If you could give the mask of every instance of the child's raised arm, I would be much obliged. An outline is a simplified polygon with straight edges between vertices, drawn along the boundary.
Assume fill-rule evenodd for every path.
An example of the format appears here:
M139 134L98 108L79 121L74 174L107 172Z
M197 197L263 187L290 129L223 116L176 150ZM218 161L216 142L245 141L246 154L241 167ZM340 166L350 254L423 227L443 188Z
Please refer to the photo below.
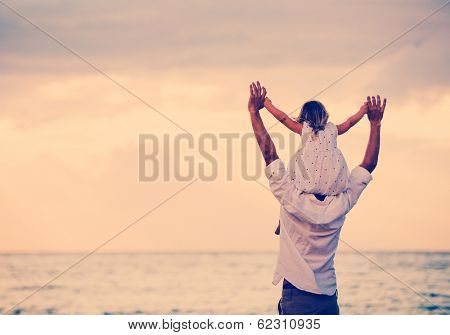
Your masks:
M355 114L351 116L344 122L338 125L337 126L338 131L338 135L344 134L346 132L357 123L361 120L363 116L367 113L368 109L367 103L364 103L360 108L360 110Z
M269 98L265 98L264 105L265 108L279 121L292 131L296 133L301 134L302 132L302 124L296 121L291 118L285 113L274 106Z

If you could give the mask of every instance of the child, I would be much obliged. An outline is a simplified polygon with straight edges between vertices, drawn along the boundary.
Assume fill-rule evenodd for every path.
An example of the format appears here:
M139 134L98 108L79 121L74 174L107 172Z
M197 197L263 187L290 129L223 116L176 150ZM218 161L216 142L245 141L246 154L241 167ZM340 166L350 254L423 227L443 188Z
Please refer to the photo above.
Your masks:
M289 177L294 182L297 189L300 193L314 193L317 199L322 200L328 195L335 195L340 193L346 189L348 180L349 172L344 156L337 146L337 136L345 133L360 120L367 112L368 108L367 103L363 104L358 112L350 117L344 122L336 126L328 120L329 115L322 103L315 101L306 102L302 107L298 120L293 120L286 114L274 106L269 98L265 98L264 107L279 121L292 131L301 135L302 146L291 159L288 169ZM279 235L280 231L280 224L274 233Z
M335 195L340 193L346 189L349 173L346 162L342 153L337 146L337 136L345 133L361 119L367 112L367 103L361 106L360 110L345 121L337 126L327 120L329 115L322 103L315 101L306 102L301 109L298 120L294 120L273 105L270 99L266 98L263 106L278 120L291 130L301 135L302 146L291 159L288 170L291 178L300 193L311 193L319 196Z

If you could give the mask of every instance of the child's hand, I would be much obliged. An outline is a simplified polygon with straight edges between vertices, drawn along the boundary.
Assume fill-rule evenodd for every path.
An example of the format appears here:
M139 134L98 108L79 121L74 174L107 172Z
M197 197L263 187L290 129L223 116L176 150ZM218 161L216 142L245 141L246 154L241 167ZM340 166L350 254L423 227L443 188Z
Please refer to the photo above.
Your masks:
M366 101L360 108L360 112L364 114L367 114L368 110L368 104Z
M272 103L272 102L267 96L264 101L264 107L267 107L267 105L271 105Z

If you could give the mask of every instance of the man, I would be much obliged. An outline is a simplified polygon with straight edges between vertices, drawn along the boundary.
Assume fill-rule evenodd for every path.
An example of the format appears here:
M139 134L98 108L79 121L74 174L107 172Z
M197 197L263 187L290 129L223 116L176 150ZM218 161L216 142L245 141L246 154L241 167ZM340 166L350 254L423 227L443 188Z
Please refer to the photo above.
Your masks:
M275 286L283 279L282 296L278 305L279 313L288 315L327 314L339 314L334 259L341 229L345 220L345 216L352 208L365 188L372 179L372 173L376 167L380 148L380 131L386 100L381 104L380 96L367 98L370 127L369 141L362 163L351 171L347 190L335 196L325 196L303 193L299 194L289 179L283 163L278 157L275 146L262 121L259 110L263 108L266 91L259 83L250 85L250 96L248 104L253 130L266 164L266 175L269 180L271 191L280 203L280 249L273 282Z

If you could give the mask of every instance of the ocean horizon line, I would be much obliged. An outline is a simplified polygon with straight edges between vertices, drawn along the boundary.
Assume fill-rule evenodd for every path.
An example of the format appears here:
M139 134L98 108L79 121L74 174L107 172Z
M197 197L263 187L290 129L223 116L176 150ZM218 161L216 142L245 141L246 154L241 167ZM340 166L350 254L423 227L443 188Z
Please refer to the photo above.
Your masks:
M120 250L116 251L100 251L91 255L110 254L276 254L279 250L185 250L187 251L179 250L151 250L135 251ZM387 249L383 250L379 249L369 249L365 250L358 250L363 253L380 254L384 253L389 254L450 254L450 250L403 250ZM89 250L59 251L50 250L46 251L13 251L8 250L4 251L0 251L0 255L62 255L66 254L68 255L72 254L76 255L81 254L86 254L90 252ZM336 254L343 253L348 254L357 252L350 250L339 250Z

